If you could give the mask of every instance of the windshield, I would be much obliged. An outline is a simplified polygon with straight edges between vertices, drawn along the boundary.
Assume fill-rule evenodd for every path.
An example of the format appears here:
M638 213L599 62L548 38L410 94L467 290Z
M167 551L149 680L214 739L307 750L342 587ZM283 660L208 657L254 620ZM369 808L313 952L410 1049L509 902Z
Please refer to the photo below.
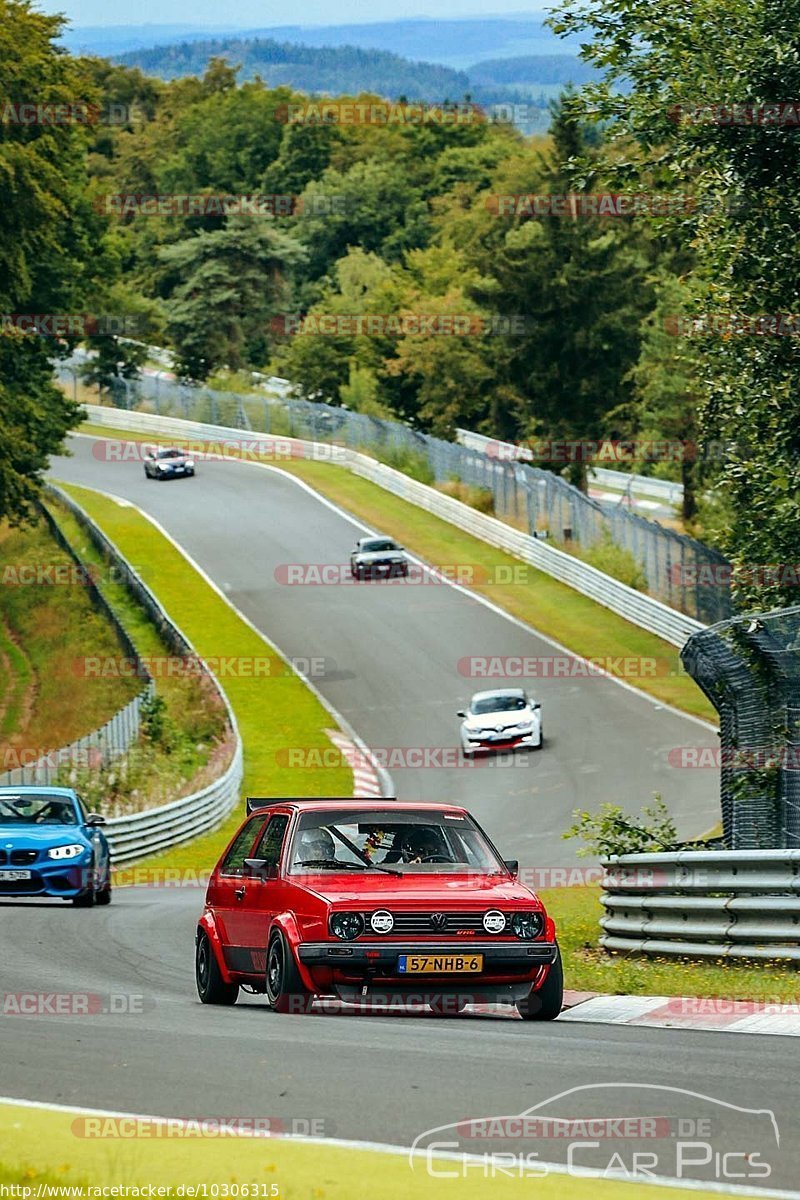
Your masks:
M344 811L305 812L301 816L294 837L289 861L292 874L307 871L366 871L377 868L399 874L420 873L493 873L505 869L483 835L469 817L455 814L401 810L379 811L366 809L362 812Z
M184 456L183 452L177 449L166 449L162 450L159 450L156 457L161 460L166 459L172 459L185 457Z
M516 711L525 709L527 705L526 699L520 696L506 695L487 697L473 701L470 711L475 714L483 714L495 712Z
M0 797L0 824L74 825L79 824L72 800L46 793L22 795L5 795Z
M390 539L372 539L362 543L361 548L362 552L370 553L375 552L393 551L398 548L396 543Z

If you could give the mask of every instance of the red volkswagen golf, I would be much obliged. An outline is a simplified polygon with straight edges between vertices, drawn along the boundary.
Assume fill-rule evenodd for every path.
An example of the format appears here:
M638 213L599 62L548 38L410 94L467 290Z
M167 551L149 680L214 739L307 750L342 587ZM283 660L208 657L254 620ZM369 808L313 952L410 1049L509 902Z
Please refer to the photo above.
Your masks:
M202 1003L233 1005L242 986L264 994L276 1012L305 1012L316 997L334 997L347 1002L397 1005L426 1003L439 1011L457 1012L470 1003L503 1003L515 1006L524 1019L551 1020L562 1010L563 977L554 924L536 895L517 880L517 862L504 860L466 809L449 805L337 799L248 800L248 816L212 873L196 936L196 981Z

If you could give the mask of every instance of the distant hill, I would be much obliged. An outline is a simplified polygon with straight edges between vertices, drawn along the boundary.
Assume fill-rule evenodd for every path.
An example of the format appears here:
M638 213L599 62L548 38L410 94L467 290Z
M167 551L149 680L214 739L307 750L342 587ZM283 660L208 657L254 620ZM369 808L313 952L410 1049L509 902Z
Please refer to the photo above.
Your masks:
M205 41L220 37L242 40L257 38L317 47L356 46L366 49L386 50L410 59L438 63L461 71L484 57L499 58L577 53L580 37L558 39L545 24L544 13L533 13L527 16L501 18L493 17L453 20L418 19L344 25L312 26L276 26L257 29L237 29L223 23L211 27L163 25L95 26L67 28L61 41L70 51L112 56L177 41Z
M320 48L262 39L223 38L204 41L186 42L131 52L115 59L124 65L139 67L144 73L168 80L190 75L202 75L210 58L218 56L241 66L240 81L260 75L270 87L285 84L306 92L356 94L366 90L392 99L401 96L426 102L457 101L470 91L470 80L466 74L438 64L410 61L394 53L351 46Z
M598 71L578 58L568 55L531 55L518 57L481 60L468 68L467 73L472 85L493 86L523 85L529 87L572 84L579 86L600 76Z

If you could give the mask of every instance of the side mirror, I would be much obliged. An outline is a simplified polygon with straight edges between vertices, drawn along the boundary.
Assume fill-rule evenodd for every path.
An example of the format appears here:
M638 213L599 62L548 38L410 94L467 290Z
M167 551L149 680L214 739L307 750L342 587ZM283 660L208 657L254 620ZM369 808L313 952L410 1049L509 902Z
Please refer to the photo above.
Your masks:
M276 878L278 871L277 865L268 863L264 858L246 858L244 861L244 873L249 876L264 879Z
M458 710L456 714L458 716L462 718L466 718L466 712L463 710Z
M533 710L533 711L537 711L541 709L541 703L537 702L531 706Z
M96 813L88 814L85 824L88 826L98 826L106 824L106 819L103 815Z
M519 860L504 860L504 864L514 878L517 878L519 870Z

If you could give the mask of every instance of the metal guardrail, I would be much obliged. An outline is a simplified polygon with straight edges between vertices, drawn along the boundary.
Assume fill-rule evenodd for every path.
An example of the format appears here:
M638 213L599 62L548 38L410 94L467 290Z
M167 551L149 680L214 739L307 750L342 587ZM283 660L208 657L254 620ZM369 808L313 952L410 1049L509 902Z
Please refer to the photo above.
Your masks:
M128 863L165 849L214 829L222 823L239 801L243 774L243 748L235 716L225 693L212 673L207 673L225 707L235 746L231 762L223 774L202 790L164 805L138 813L108 819L105 828L111 847L114 864ZM56 487L47 484L47 490L72 512L106 560L114 564L120 577L136 596L157 626L162 637L173 652L200 660L192 644L170 618L136 571L76 501Z
M589 478L597 483L623 492L630 489L632 495L662 500L669 504L678 505L682 504L684 488L680 482L589 465ZM456 428L456 436L460 445L507 460L516 459L526 461L525 448L464 429ZM528 453L527 457L532 460L532 455Z
M701 622L708 623L729 617L733 611L726 559L715 549L631 510L627 505L594 500L554 471L542 469L525 462L500 460L474 449L412 429L398 421L377 418L319 401L275 394L222 392L144 373L134 380L115 379L111 393L112 403L120 409L203 422L261 433L345 446L351 451L361 451L437 485L455 481L491 494L493 512L534 536L545 530L554 541L589 549L610 543L628 552L641 568L649 595ZM78 378L86 357L56 362L55 371L67 390L76 394Z
M482 540L501 549L559 580L633 623L677 646L682 646L691 634L705 628L701 623L661 602L618 581L580 560L471 507L362 453L342 447L253 432L244 433L238 429L131 411L85 405L91 422L115 429L210 441L285 447L284 459L294 455L330 461L333 450L333 460L390 492L401 497Z
M760 851L692 851L615 856L603 862L605 873L601 901L606 911L600 922L604 932L599 942L607 950L661 956L684 956L696 958L781 960L800 963L800 850L764 850Z

